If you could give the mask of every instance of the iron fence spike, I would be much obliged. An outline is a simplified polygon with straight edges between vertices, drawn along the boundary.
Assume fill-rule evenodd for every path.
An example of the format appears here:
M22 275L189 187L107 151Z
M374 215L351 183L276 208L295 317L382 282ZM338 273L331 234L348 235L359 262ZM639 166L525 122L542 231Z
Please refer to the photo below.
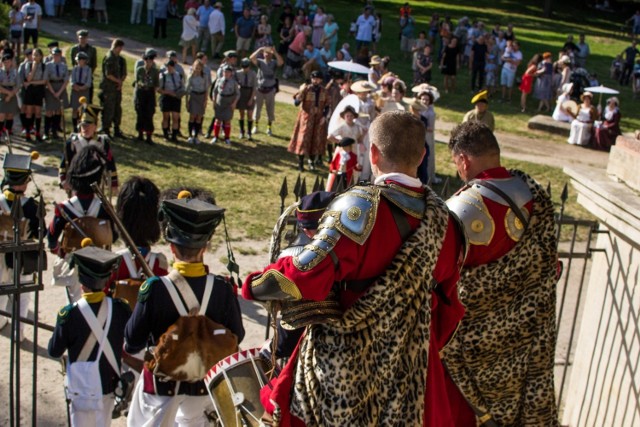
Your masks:
M565 183L561 195L561 199L563 203L564 204L568 198L568 185L569 184Z
M288 192L287 177L285 176L282 183L280 190L279 195L283 201L288 195Z
M299 199L300 195L301 177L299 173L294 187L294 188L293 192L297 201Z
M300 189L300 198L301 198L307 195L306 178L303 178Z

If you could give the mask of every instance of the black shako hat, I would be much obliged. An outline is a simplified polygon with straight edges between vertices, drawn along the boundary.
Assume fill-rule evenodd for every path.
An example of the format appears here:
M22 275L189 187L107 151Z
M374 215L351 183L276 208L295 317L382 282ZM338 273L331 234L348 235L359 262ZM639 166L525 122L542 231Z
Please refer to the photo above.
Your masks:
M94 246L87 246L72 253L71 267L77 267L80 283L86 287L96 291L103 289L113 272L119 267L122 257L110 251Z
M204 248L213 234L216 228L223 219L225 209L198 199L192 199L191 194L185 191L180 193L177 199L163 201L160 207L159 218L163 225L164 235L166 240L172 243L189 248Z
M11 186L18 185L22 185L29 181L31 174L31 169L32 155L22 155L7 153L4 158L3 165L4 173L4 177L2 181L2 186L7 185Z

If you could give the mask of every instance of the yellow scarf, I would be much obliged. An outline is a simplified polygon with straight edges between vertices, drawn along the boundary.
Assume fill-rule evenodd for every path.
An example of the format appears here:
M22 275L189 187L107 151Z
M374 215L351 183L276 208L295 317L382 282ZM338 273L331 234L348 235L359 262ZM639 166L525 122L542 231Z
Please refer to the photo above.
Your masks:
M103 291L96 291L94 292L90 292L84 293L83 292L82 297L87 300L88 303L96 303L100 302L104 299L105 295Z
M206 275L206 271L205 266L202 262L192 263L177 261L173 263L173 268L179 272L183 277L198 277Z

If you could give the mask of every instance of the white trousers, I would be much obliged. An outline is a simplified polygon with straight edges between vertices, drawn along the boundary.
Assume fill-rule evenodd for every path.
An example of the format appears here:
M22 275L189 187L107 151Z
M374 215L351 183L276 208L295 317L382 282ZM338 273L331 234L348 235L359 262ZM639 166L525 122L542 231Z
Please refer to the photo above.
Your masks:
M185 395L169 396L160 396L144 393L142 380L137 383L128 413L127 427L179 427L209 427L209 422L203 413L213 411L213 404L209 396L189 396Z
M114 407L115 399L113 394L103 396L103 411L75 411L72 404L71 407L70 412L71 426L76 427L96 426L97 427L107 427L111 426L112 418L112 412Z

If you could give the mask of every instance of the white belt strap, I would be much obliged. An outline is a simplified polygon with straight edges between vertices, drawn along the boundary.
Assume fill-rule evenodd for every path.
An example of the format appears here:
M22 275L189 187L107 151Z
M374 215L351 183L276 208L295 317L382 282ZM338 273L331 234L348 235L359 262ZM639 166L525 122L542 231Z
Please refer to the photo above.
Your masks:
M96 337L93 333L88 336L86 341L82 348L77 360L80 361L87 361L99 337ZM98 323L102 328L106 323L108 312L108 305L103 301L100 307L97 316Z
M121 372L111 345L108 340L108 330L109 332L112 316L112 301L110 298L106 298L107 308L107 318L104 330L101 327L96 317L90 307L88 302L83 297L77 302L81 313L87 322L93 333L99 340L100 345L96 359L98 362L103 352L109 363L118 376Z
M189 311L194 308L199 308L198 315L205 315L212 292L214 280L214 275L207 275L205 289L201 303L199 303L193 291L183 276L182 276L174 270L168 276L164 276L160 278L164 284L178 312L182 316L187 316ZM187 308L180 297L181 295L187 306Z

